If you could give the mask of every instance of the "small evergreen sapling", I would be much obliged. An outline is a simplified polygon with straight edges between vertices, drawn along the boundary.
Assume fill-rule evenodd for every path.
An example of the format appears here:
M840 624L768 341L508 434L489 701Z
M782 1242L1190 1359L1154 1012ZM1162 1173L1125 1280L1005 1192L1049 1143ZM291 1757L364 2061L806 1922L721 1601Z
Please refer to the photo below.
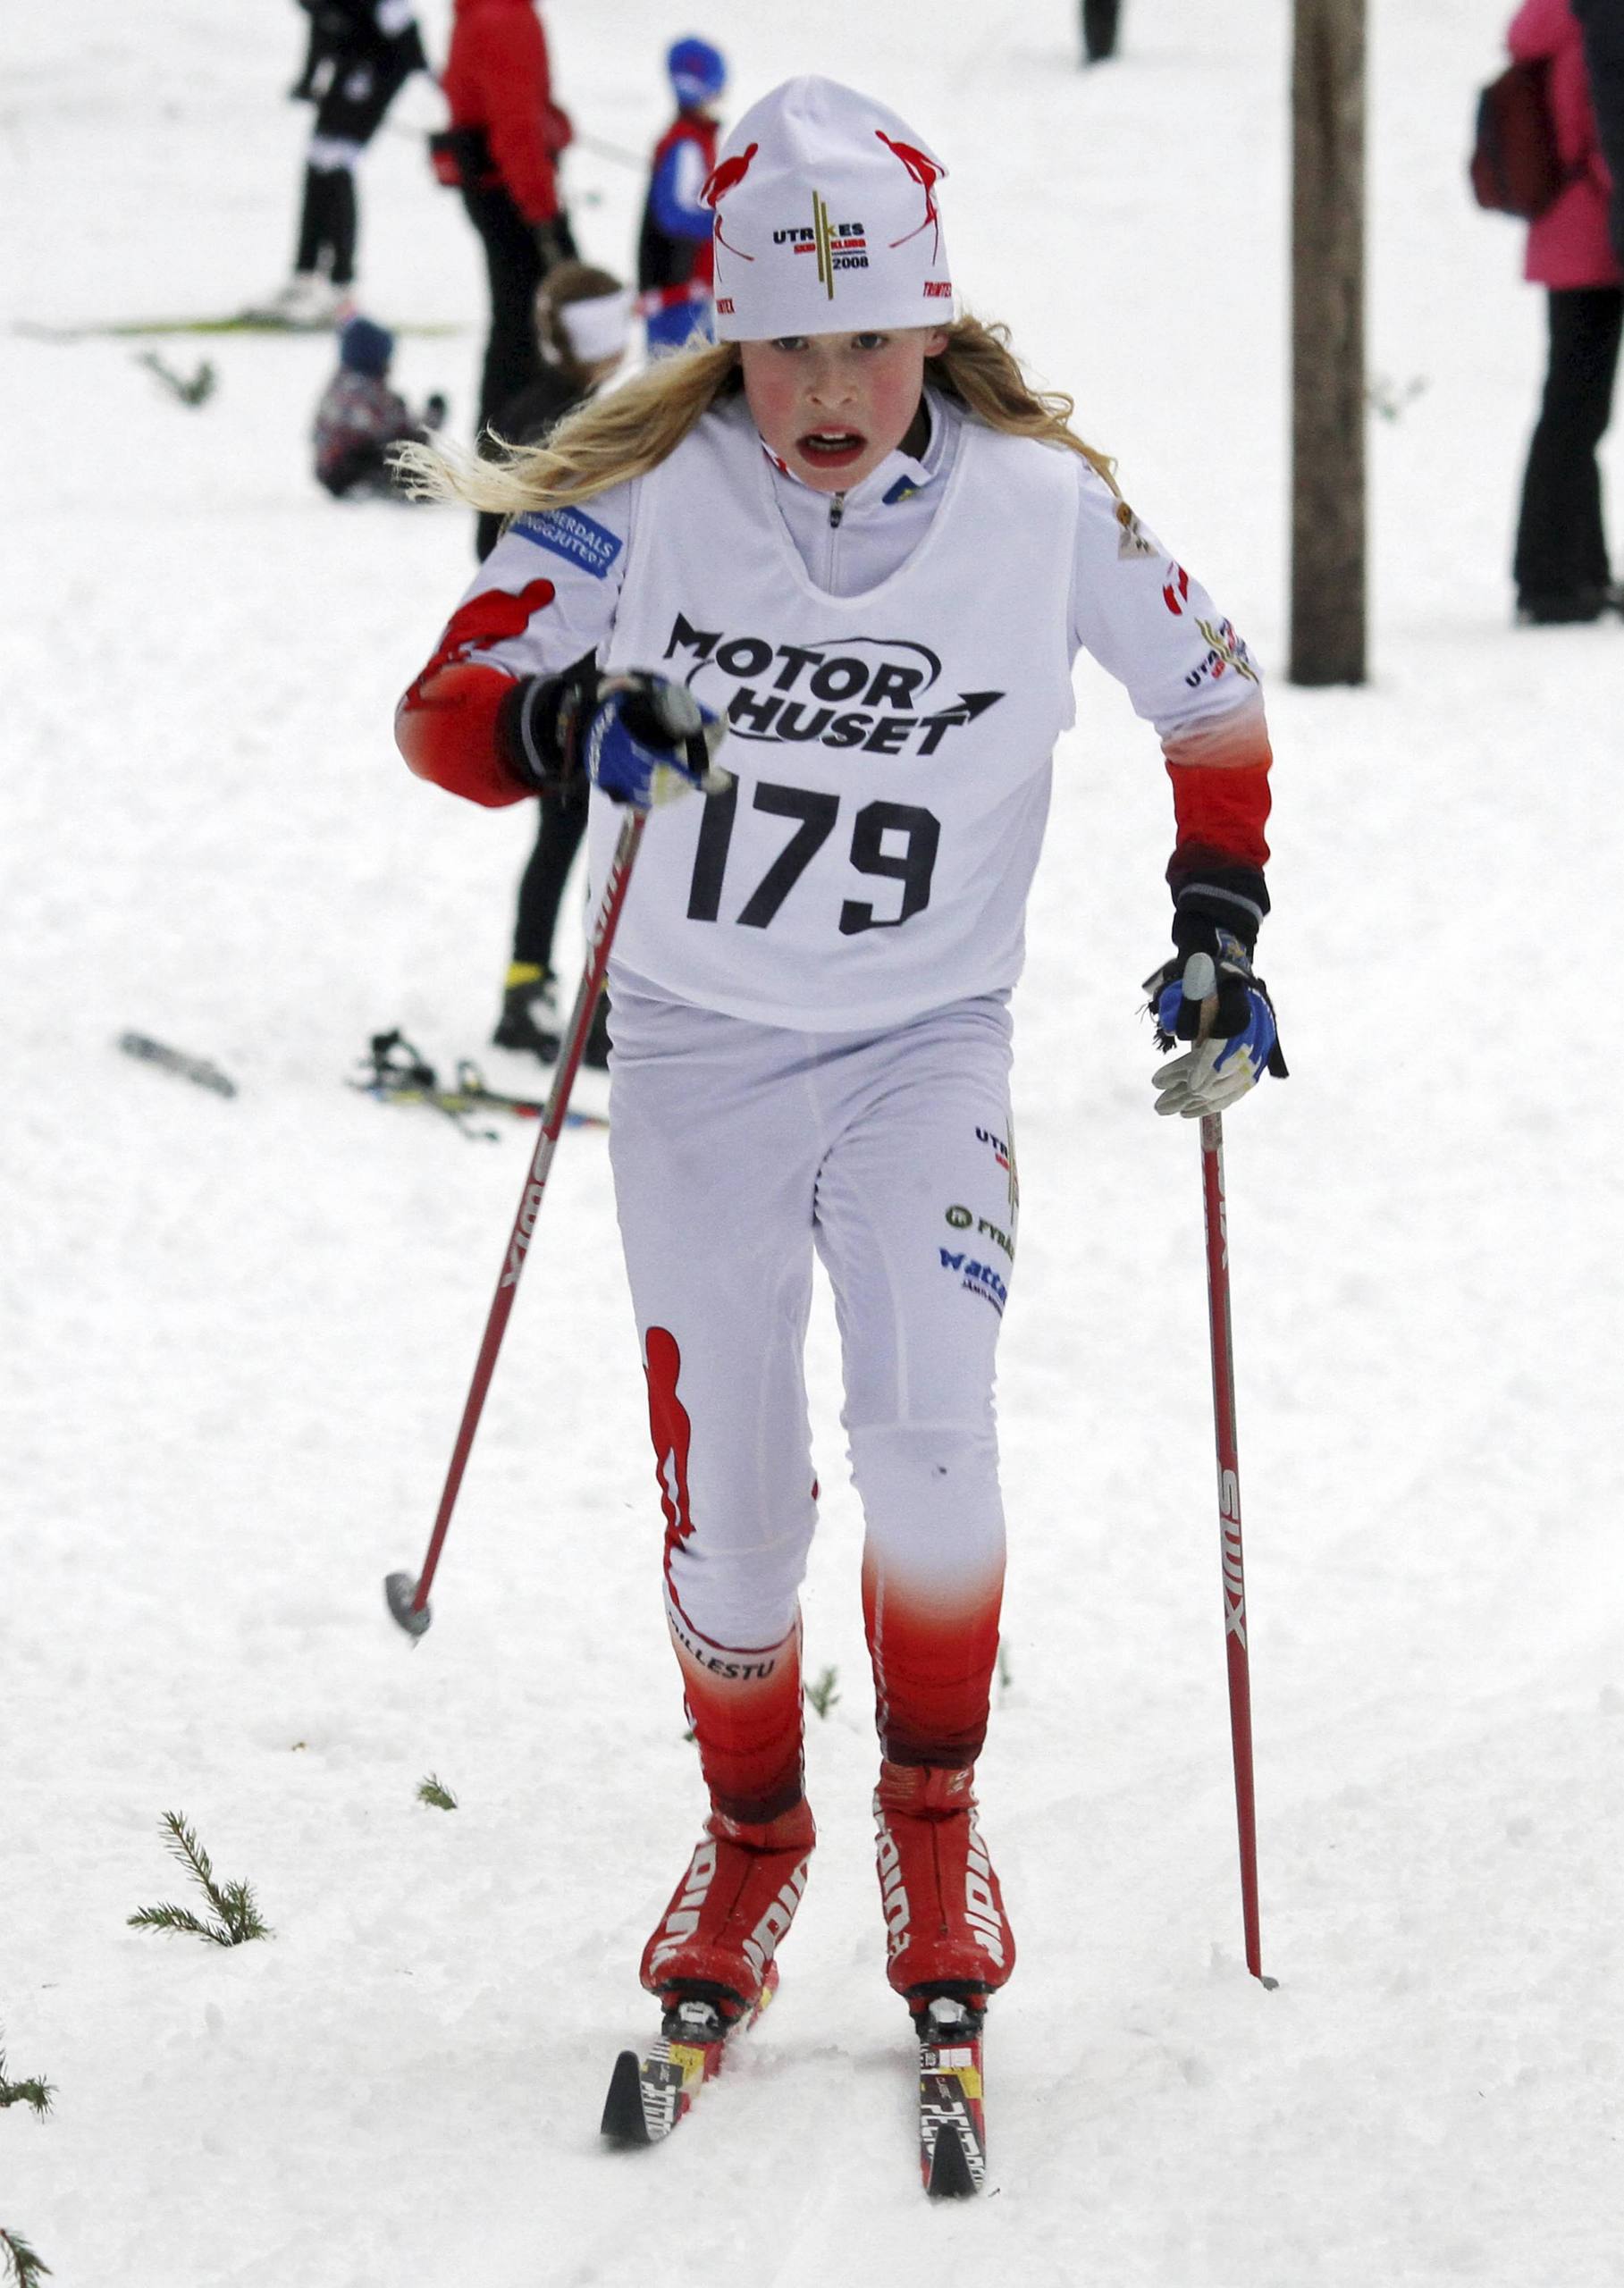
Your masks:
M432 1773L420 1782L417 1792L418 1800L425 1804L449 1811L459 1807L456 1796Z
M141 1909L126 1919L130 1927L190 1932L222 1946L233 1946L274 1935L261 1917L248 1884L240 1881L217 1885L209 1857L181 1813L166 1812L162 1821L170 1837L168 1848L196 1882L214 1913L215 1920L207 1922L189 1909L168 1904Z
M33 2288L33 2284L50 2275L51 2271L22 2235L0 2226L0 2255L5 2259L7 2273L18 2288Z
M205 358L189 378L168 365L157 352L149 350L138 355L137 362L146 367L181 404L196 408L207 401L214 392L217 378L214 365Z
M55 2093L53 2087L38 2076L15 2082L9 2079L4 2051L0 2048L0 2110L21 2103L29 2105L40 2119L49 2111Z
M21 2233L0 2226L0 2254L5 2260L5 2272L19 2288L32 2288L32 2284L49 2275L50 2269ZM4 2049L0 2049L0 2110L24 2103L42 2120L50 2109L55 2092L52 2086L38 2076L14 2082L9 2078Z
M827 1719L839 1697L837 1683L837 1670L830 1665L823 1670L816 1681L804 1686L804 1697L820 1719Z

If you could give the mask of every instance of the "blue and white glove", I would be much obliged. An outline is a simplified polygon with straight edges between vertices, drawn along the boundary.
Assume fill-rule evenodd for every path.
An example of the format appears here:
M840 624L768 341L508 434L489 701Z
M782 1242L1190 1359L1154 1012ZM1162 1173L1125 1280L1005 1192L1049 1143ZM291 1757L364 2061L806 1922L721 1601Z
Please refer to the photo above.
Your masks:
M727 783L725 778L713 781L712 755L726 734L726 723L699 703L687 688L659 676L640 671L610 677L599 685L597 702L585 725L582 756L592 782L615 801L644 811L683 783L711 792Z
M666 794L692 784L710 794L724 790L732 778L711 760L726 736L727 723L697 702L686 688L656 674L636 671L604 677L590 654L561 676L519 680L502 702L497 722L497 746L516 776L542 796L568 799L585 775L615 801L645 810Z
M1250 952L1241 939L1221 927L1214 930L1214 951L1175 955L1145 982L1157 1022L1157 1046L1165 1053L1182 1040L1193 1044L1184 1054L1152 1074L1157 1115L1193 1119L1221 1112L1250 1089L1266 1072L1285 1079L1287 1069L1278 1044L1275 1017L1266 987L1253 974Z

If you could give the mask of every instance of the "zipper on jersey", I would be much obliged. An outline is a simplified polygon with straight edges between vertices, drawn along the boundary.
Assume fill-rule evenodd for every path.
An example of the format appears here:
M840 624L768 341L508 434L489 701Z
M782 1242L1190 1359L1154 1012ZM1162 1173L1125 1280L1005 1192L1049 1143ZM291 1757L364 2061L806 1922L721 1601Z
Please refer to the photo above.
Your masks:
M830 500L828 521L829 538L826 551L823 585L832 592L836 589L836 561L837 548L837 535L843 521L846 496L842 491L833 495Z

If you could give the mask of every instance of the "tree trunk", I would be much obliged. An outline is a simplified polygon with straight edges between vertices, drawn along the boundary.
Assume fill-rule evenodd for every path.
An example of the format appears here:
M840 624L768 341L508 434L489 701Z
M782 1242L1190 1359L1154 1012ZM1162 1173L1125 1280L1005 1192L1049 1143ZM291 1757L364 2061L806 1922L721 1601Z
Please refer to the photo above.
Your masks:
M1085 58L1090 63L1108 59L1115 54L1121 0L1081 0L1081 21Z
M1292 520L1290 676L1300 685L1362 684L1366 674L1366 546L1364 287L1365 0L1295 0L1293 74Z

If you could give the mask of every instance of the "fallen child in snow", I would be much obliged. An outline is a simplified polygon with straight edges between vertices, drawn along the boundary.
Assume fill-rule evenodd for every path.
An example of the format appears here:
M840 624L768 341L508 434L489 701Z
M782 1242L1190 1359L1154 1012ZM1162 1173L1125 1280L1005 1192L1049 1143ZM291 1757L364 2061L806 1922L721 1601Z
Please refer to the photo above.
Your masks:
M387 384L395 338L385 327L358 316L346 324L341 336L341 363L318 403L313 426L316 475L332 497L408 497L394 485L390 465L390 449L404 442L422 442L445 421L446 400L436 393L427 400L421 416L414 416L405 400Z

